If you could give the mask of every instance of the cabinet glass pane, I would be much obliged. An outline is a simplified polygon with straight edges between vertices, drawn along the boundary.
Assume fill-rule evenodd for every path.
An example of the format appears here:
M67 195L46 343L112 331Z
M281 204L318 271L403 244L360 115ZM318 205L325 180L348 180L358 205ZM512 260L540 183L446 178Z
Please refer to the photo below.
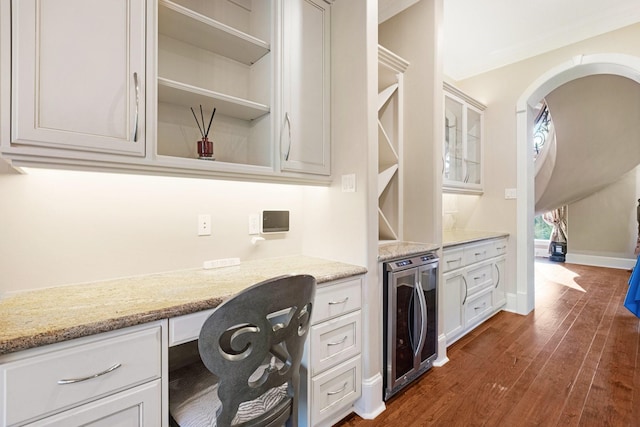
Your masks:
M444 156L444 180L464 181L464 151L462 127L463 115L463 108L462 104L445 96L445 133Z
M481 170L481 117L480 113L470 108L467 108L467 148L466 159L468 174L468 182L474 184L480 184Z

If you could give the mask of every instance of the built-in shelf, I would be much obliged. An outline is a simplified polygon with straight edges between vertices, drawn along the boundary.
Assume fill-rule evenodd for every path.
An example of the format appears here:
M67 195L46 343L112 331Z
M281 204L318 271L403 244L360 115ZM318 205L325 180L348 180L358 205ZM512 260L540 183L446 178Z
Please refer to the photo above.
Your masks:
M160 0L158 6L158 25L161 34L210 51L249 65L253 64L270 51L270 44L264 41L168 0Z
M388 185L395 174L398 170L398 165L396 164L386 169L378 174L378 197L380 197L382 193Z
M271 112L269 106L262 104L194 86L164 78L158 77L158 98L159 102L164 102L183 106L188 108L200 105L214 105L217 110L217 114L220 114L245 120L253 120Z
M379 72L377 108L378 106L378 205L379 241L396 241L402 239L403 218L403 187L402 164L403 124L403 74L409 64L403 59L380 45L378 51Z
M378 100L378 111L384 106L397 89L398 87L398 83L394 83L379 93Z
M398 241L398 236L380 208L378 210L379 216L378 214L379 220L379 241Z

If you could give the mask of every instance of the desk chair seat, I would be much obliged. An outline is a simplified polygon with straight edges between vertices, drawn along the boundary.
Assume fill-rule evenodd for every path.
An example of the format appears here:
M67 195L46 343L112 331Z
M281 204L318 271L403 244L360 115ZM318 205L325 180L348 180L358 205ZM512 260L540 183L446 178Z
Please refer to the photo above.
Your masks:
M299 370L306 338L308 333L316 283L312 275L282 276L262 282L247 289L220 305L206 321L201 330L197 347L202 360L171 372L169 388L170 396L169 406L172 424L180 427L279 426L289 419L292 426L297 426L297 412L299 389Z

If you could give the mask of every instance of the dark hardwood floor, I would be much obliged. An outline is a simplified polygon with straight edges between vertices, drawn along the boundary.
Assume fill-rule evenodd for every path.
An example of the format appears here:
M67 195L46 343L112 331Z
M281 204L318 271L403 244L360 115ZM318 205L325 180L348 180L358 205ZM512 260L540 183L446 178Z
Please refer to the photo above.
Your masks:
M623 306L630 271L558 263L536 262L536 309L527 316L504 312L499 313L448 348L449 362L442 367L431 369L404 391L387 402L387 409L374 420L363 420L354 414L337 425L344 427L398 426L640 426L640 369L639 365L640 321Z

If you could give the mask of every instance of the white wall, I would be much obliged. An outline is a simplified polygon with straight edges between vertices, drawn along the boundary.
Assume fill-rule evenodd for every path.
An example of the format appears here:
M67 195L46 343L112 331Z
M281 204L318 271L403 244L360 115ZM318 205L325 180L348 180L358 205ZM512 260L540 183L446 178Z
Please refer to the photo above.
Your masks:
M469 228L510 232L508 268L508 292L516 293L515 250L518 238L516 226L516 200L504 200L504 188L516 188L516 106L518 99L535 80L553 68L568 61L576 55L614 52L640 56L640 44L636 43L640 37L640 23L510 65L455 83L461 89L488 106L485 112L485 158L484 194L479 200L467 223Z
M0 175L0 290L14 291L201 266L204 260L229 257L248 259L301 253L304 230L304 186L251 183L196 179L33 169L26 175ZM248 215L263 209L287 209L291 211L291 232L284 234L268 236L267 240L256 246L251 245L248 233ZM212 215L212 236L197 236L197 216L202 213ZM319 203L327 196L328 188L313 188Z
M637 208L637 201L640 197L640 167L637 167L617 182L583 199L568 206L568 252L572 255L582 255L636 260L634 253L638 235Z

